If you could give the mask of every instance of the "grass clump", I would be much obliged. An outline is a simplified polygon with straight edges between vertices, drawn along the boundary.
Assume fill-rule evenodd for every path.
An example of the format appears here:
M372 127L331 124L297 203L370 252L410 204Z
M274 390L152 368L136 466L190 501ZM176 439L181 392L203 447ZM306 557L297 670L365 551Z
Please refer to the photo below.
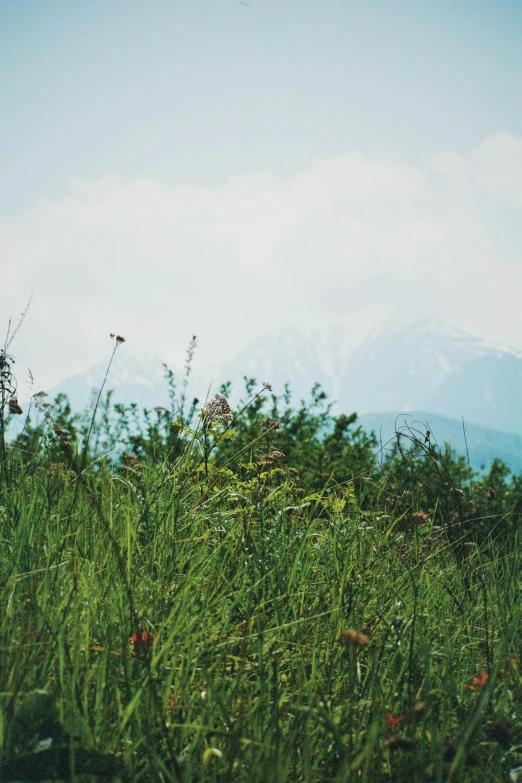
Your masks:
M497 463L486 477L470 476L466 466L428 440L404 432L381 462L374 460L375 439L356 428L356 416L333 417L324 395L316 387L309 402L293 410L289 394L277 398L266 383L259 391L247 380L247 399L234 412L227 403L227 387L201 410L172 396L172 408L147 412L144 418L101 397L91 418L74 415L63 398L13 441L2 441L0 501L0 735L2 780L249 781L262 783L348 781L516 781L522 758L520 651L521 614L519 514L519 483Z

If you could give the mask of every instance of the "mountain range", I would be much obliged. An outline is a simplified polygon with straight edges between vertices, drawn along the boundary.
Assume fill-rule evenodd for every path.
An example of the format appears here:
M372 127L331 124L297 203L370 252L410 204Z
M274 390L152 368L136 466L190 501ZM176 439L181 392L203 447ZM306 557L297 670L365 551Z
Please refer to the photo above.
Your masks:
M369 429L384 429L387 437L392 432L397 415L410 413L413 419L429 422L434 434L441 443L448 439L459 454L466 451L461 429L464 418L471 464L475 467L489 463L494 455L503 458L513 471L522 470L522 351L488 342L432 319L423 319L403 326L391 325L371 335L355 351L348 335L337 329L326 338L317 333L306 336L296 329L265 335L231 360L210 371L194 371L188 393L204 400L209 388L209 379L213 377L212 394L228 379L232 382L232 400L237 399L244 387L243 376L269 382L277 393L282 393L285 383L289 384L294 399L308 399L314 383L319 382L331 398L336 401L335 412L357 412L363 425ZM165 405L168 399L164 370L160 357L134 355L123 345L116 352L106 388L113 389L115 402L135 402L141 407ZM66 380L50 391L51 397L62 391L68 395L75 409L87 405L93 388L100 388L108 362L102 361L86 372Z

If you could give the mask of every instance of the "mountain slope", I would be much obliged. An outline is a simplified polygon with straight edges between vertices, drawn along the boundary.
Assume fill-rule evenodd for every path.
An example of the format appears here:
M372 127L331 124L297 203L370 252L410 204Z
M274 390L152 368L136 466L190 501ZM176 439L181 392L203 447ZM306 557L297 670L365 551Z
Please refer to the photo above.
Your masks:
M332 365L332 352L327 349L319 334L314 333L307 338L298 329L287 329L277 334L268 334L255 341L244 351L215 370L214 376L221 382L230 381L235 393L243 391L244 386L243 377L254 378L260 383L266 381L270 383L276 393L282 393L287 382L294 398L307 397L314 383L319 383L331 394L335 389L338 379Z
M427 402L426 408L431 411L452 416L466 415L469 420L494 428L513 432L522 433L522 360L515 355L506 352L502 354L492 354L474 359L446 377L440 387Z
M473 464L488 463L495 454L517 469L520 452L519 444L513 437L522 435L522 352L493 344L431 319L425 319L401 327L390 326L369 338L354 352L348 333L333 329L326 340L316 333L307 337L294 328L260 338L240 354L212 371L198 369L192 374L188 395L204 400L210 388L212 395L224 381L232 381L232 400L236 401L244 391L244 376L256 378L259 384L268 381L278 395L283 392L285 383L289 383L294 403L309 399L311 387L319 381L331 399L337 400L335 412L356 412L367 422L369 414L386 414L386 422L398 412L426 411L423 417L443 417L456 423L440 423L452 433L451 439L460 454L464 452L459 433L463 416L469 429L473 425L488 429L483 432L475 430ZM160 357L135 356L126 344L117 351L105 390L114 389L114 402L137 402L139 407L165 405L169 397ZM60 391L69 395L74 408L84 407L89 401L92 388L99 388L106 372L107 361L103 361L87 372L67 380L51 391L51 396ZM499 431L508 437L500 441Z
M138 355L132 352L124 344L116 352L108 376L104 391L113 390L113 402L131 403L136 402L140 408L166 404L168 400L167 385L165 378L165 372L160 357ZM85 372L67 379L49 391L52 399L61 392L67 395L74 410L81 410L89 404L93 390L99 391L104 381L110 357L106 357Z
M426 429L430 430L432 439L440 448L447 442L458 456L469 457L470 466L476 471L489 466L494 458L498 458L505 462L512 472L517 474L522 472L522 436L512 434L470 423L459 420L424 412L415 411L407 414L401 413L386 413L364 414L360 416L358 422L368 431L374 431L382 448L394 440L396 430L407 432L410 428L412 434L422 440Z
M353 356L342 379L338 405L341 410L355 410L360 413L390 411L424 410L452 418L465 417L466 421L522 435L522 421L520 401L522 397L522 355L519 351L492 344L430 319L425 319L398 330L390 329L365 342Z

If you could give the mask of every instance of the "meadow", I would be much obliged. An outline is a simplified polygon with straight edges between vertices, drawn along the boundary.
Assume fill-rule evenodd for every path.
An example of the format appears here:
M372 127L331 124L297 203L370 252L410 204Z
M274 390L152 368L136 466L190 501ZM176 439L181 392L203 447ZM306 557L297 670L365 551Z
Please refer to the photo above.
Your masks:
M22 434L8 439L10 419L26 415L13 410L12 365L4 352L0 468L0 780L242 781L250 783L349 783L522 781L521 574L522 481L498 462L479 476L420 428L400 432L376 460L373 455L376 439L358 428L356 416L332 416L327 399L317 386L306 403L293 404L289 390L277 397L268 384L246 379L244 401L233 411L228 404L229 386L203 404L185 399L190 362L180 382L167 372L172 405L143 414L134 407L114 406L103 388L86 414L73 413L64 398L52 402L36 394Z

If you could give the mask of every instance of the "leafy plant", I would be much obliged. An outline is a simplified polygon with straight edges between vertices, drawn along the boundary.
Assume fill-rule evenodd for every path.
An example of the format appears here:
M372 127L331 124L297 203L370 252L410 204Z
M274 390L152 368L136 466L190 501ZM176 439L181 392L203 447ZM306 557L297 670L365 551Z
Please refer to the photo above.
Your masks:
M73 413L63 397L38 412L36 398L22 435L5 442L0 491L0 657L0 759L2 780L112 779L140 781L363 781L367 783L508 780L522 763L521 599L519 518L521 481L498 462L481 478L420 430L402 433L380 454L374 437L359 429L356 416L336 416L320 387L313 388L310 401L293 406L289 389L281 396L247 378L244 401L229 410L230 386L204 406L178 404L171 374L171 409L146 412L112 405L110 396L98 395L88 413Z

